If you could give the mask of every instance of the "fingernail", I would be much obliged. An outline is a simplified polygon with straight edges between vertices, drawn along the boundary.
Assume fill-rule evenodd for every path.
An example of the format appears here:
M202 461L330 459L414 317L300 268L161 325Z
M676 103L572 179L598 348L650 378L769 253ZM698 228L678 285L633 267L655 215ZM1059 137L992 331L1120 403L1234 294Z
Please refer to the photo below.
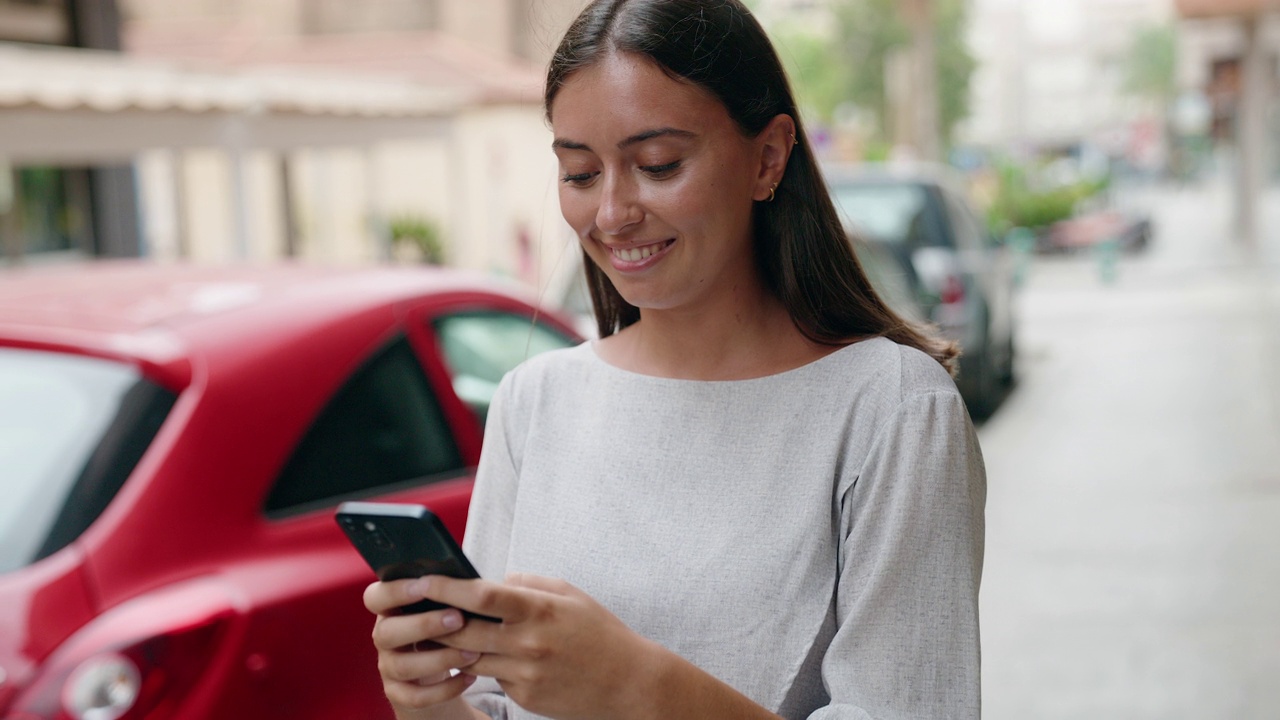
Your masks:
M445 614L442 619L442 625L448 629L456 629L462 626L463 620L460 613L450 611Z
M422 597L425 597L430 585L430 577L423 577L417 579L410 583L407 589L411 594Z
M471 651L463 651L460 655L462 659L466 662L470 663L475 661L480 657L480 653Z

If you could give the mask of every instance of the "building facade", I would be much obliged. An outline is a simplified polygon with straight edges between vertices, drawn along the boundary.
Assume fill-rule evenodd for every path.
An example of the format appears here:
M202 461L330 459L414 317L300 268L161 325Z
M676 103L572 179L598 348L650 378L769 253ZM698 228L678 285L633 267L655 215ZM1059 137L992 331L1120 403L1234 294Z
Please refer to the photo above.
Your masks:
M426 225L438 231L447 264L513 276L534 285L543 284L575 242L559 215L550 134L540 106L544 60L582 3L526 0L374 0L358 3L299 0L236 2L122 0L115 37L123 52L121 63L104 63L101 55L76 55L67 62L106 67L104 83L93 83L80 71L76 98L49 100L36 82L25 97L0 97L0 157L8 151L44 159L17 136L40 122L18 123L33 104L45 104L46 117L96 115L98 121L65 145L47 137L38 142L65 167L74 166L79 141L92 136L85 154L121 157L120 172L138 184L129 205L135 212L132 253L85 252L88 240L61 241L61 247L76 257L122 254L206 262L263 261L291 257L327 263L384 262L413 255L414 243L395 243L393 228ZM41 29L50 40L60 31L51 10L42 21L8 22L23 39ZM85 193L74 167L69 168L68 194ZM35 259L43 248L23 246L11 254ZM46 212L73 224L85 212ZM40 59L23 45L20 60Z
M131 164L47 163L16 163L0 157L0 246L4 263L19 262L28 257L126 257L140 254L136 183ZM119 51L120 47L119 17L114 0L0 0L0 48L12 44Z
M1156 109L1125 90L1126 59L1136 33L1146 27L1166 26L1173 21L1171 0L1077 0L1049 3L1032 0L975 0L972 6L969 41L978 64L972 83L971 116L960 131L963 141L980 146L1010 148L1031 152L1068 148L1084 142L1115 144L1117 130L1131 129L1138 123L1149 121Z
M559 215L550 134L541 109L542 70L556 42L582 3L521 0L380 0L358 3L323 0L262 0L251 2L129 0L126 4L125 45L134 57L242 68L279 68L372 77L394 77L453 90L471 98L450 117L445 132L422 137L250 154L246 162L247 217L237 220L222 192L234 170L223 153L203 150L149 153L139 164L147 191L151 247L158 256L216 261L243 256L257 260L290 255L323 262L377 262L413 254L412 244L396 242L390 232L402 222L425 224L439 230L447 264L513 276L532 285L543 285L574 241ZM240 244L227 243L237 221L245 228Z

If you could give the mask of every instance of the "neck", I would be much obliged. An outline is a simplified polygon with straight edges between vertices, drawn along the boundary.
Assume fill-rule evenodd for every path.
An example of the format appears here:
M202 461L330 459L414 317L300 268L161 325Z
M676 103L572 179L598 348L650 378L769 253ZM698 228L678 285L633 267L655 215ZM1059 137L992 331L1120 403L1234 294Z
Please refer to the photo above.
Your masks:
M766 376L798 367L830 352L832 348L812 343L796 328L782 303L762 289L736 289L718 300L691 308L667 309L642 309L639 322L597 345L601 358L613 365L646 375L693 380L735 380Z

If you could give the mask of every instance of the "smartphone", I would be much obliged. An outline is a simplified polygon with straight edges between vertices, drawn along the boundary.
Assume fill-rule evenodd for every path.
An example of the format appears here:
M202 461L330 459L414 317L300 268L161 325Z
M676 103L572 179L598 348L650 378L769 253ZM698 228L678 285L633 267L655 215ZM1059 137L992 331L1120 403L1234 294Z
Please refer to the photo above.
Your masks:
M344 533L372 569L379 580L386 581L414 578L429 574L468 579L480 577L440 519L424 506L412 504L357 502L344 502L338 508L334 517ZM399 609L402 615L446 608L443 604L425 599ZM501 620L464 611L463 616L497 622Z

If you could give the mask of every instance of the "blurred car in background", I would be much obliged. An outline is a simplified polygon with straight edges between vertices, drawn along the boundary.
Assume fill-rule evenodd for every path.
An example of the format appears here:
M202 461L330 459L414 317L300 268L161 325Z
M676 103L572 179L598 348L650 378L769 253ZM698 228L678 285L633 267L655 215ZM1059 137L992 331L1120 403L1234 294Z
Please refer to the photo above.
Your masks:
M882 300L901 317L915 323L928 323L920 304L915 285L917 281L913 273L897 258L892 250L882 243L870 242L856 235L850 235L849 240L852 245L859 262L870 283Z
M203 268L107 262L73 267L12 269L0 274L0 638L0 718L111 720L393 717L383 696L361 591L374 578L333 521L333 509L345 499L425 503L461 537L488 404L502 374L529 355L581 341L559 316L535 308L528 298L486 279L438 269Z
M1071 218L1055 223L1037 236L1036 250L1044 253L1077 252L1096 248L1107 242L1111 242L1116 250L1131 253L1144 251L1149 244L1153 234L1152 222L1148 216L1111 209L1080 213Z
M994 411L1013 380L1015 351L1013 302L1014 266L1010 251L992 236L971 208L959 181L951 177L946 168L922 164L833 166L823 169L832 197L851 235L895 260L922 317L963 348L957 384L974 419L985 419Z

